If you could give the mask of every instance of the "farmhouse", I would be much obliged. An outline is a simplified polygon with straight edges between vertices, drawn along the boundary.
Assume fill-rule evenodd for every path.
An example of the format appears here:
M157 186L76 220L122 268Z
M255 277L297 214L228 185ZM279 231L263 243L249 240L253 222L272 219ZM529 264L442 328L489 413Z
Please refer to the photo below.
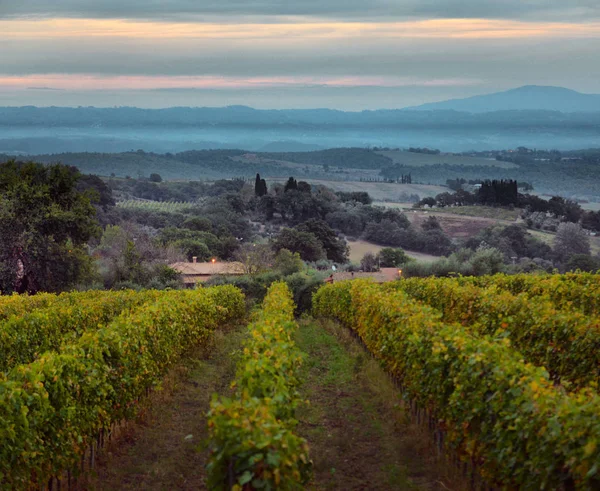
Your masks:
M214 276L221 275L231 276L232 275L244 275L244 270L243 265L238 262L221 262L213 260L212 262L198 262L195 256L191 262L179 262L171 264L170 267L177 271L181 274L184 283L186 287L193 287L199 282L206 282Z

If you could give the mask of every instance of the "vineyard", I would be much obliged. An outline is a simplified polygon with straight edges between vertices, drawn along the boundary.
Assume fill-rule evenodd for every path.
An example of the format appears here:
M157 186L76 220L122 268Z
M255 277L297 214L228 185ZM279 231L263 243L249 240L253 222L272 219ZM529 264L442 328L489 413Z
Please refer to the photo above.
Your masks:
M172 437L174 451L194 438L188 427L193 424L204 442L182 450L180 460L193 459L191 467L168 474L152 486L152 472L133 480L140 488L221 489L406 489L600 489L600 335L600 282L595 274L534 276L526 275L473 278L407 279L379 285L363 279L323 286L313 297L313 317L294 318L293 294L285 283L273 283L261 304L253 309L245 329L246 301L238 289L226 286L184 291L102 291L0 297L0 489L89 489L76 487L108 445L129 445L114 437L116 428L135 420L169 372L204 349L208 356L221 350L215 366L200 364L190 389L201 398L180 432L153 437L161 442ZM101 466L91 489L128 489L123 480L110 482ZM182 407L167 407L157 408L163 421L182 414ZM153 460L141 450L127 453ZM156 465L142 459L135 468ZM214 339L229 339L224 349ZM118 460L109 464L115 469L124 464ZM184 408L197 404L187 398ZM211 383L219 376L223 385Z
M600 299L600 282L592 274L542 277L523 276L474 279L408 279L382 286L362 281L346 282L324 287L314 296L314 315L333 318L351 328L396 381L407 398L427 420L437 446L457 456L460 462L468 465L472 483L482 481L488 485L514 489L598 489L600 485L600 398L598 394L599 372L598 356L600 320L596 315Z
M176 213L193 207L199 203L195 202L160 201L145 200L138 199L131 199L118 202L118 207L131 210L143 210L157 212L165 212Z
M88 448L95 448L115 423L135 416L139 401L190 348L208 342L212 331L225 324L241 320L245 313L243 295L231 286L192 291L143 292L92 292L34 297L2 297L0 307L6 319L1 326L4 370L0 382L0 482L2 489L28 489L35 485L39 487L78 472Z

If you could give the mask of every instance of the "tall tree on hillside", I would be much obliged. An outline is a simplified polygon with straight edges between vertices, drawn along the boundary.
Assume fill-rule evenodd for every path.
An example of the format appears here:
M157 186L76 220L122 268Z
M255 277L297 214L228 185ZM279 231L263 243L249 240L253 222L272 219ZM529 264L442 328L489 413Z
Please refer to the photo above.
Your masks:
M298 190L298 184L296 180L292 177L290 177L286 183L284 187L284 192Z
M267 189L267 185L265 180L261 178L259 173L256 174L255 183L255 194L257 197L261 197L267 194L268 190Z
M261 181L260 174L258 173L256 174L254 190L255 192L255 196L259 196L258 197L262 196L261 193L262 188L261 187Z
M92 263L85 245L92 236L98 235L100 231L94 216L95 210L87 194L79 192L76 187L80 176L76 169L61 165L46 166L34 163L19 163L12 161L0 165L0 261L0 289L3 293L16 292L60 291L68 288L90 275L92 270Z

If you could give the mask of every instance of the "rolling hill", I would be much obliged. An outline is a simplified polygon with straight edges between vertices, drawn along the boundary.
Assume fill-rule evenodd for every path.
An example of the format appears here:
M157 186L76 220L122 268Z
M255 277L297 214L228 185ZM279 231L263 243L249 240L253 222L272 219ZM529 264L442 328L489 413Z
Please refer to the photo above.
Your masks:
M566 113L583 112L600 112L600 94L585 94L562 87L542 86L529 85L502 92L434 103L430 103L406 109L422 111L454 111L476 113L483 113L499 111L554 111Z

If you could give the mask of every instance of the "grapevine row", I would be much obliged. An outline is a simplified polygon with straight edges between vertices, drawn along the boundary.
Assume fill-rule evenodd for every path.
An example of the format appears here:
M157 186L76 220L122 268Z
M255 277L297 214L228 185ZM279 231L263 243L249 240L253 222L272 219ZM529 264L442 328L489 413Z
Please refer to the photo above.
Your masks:
M588 273L568 273L564 275L529 275L525 274L515 275L498 275L475 278L467 277L458 279L462 284L471 284L482 287L492 286L509 291L514 294L527 293L530 297L541 296L548 296L557 308L577 309L588 315L600 316L600 275Z
M526 294L515 295L493 287L481 288L471 285L461 286L456 279L421 279L416 278L394 283L394 288L400 288L414 298L430 305L440 311L444 322L456 322L470 326L477 332L503 338L508 336L512 344L531 362L548 370L553 380L576 388L590 385L597 389L600 381L600 318L587 316L580 312L558 309L547 296L530 297Z
M13 315L21 315L39 308L43 308L50 303L61 297L67 297L71 294L63 294L59 296L54 294L46 293L42 293L34 296L26 295L20 295L16 294L0 296L0 321L8 318Z
M463 458L470 461L490 484L514 489L598 489L600 485L600 397L590 389L568 394L555 388L543 369L523 362L519 353L510 347L508 342L477 335L458 324L444 324L439 319L441 314L409 298L405 293L358 280L323 287L316 294L313 302L315 314L340 320L356 331L370 351L403 386L408 396L435 415L450 442Z
M73 341L87 331L93 329L98 329L123 311L157 298L161 294L156 291L137 292L131 291L112 292L91 291L83 293L79 293L57 296L44 307L22 316L12 316L0 324L0 372L5 372L17 365L33 361L35 357L49 350L58 350L61 344Z
M285 283L275 283L269 289L261 310L249 328L249 335L238 363L235 381L236 392L233 398L213 399L209 414L210 458L208 466L210 489L302 489L309 477L311 464L308 457L308 448L305 440L297 436L294 431L297 422L294 418L295 410L301 401L297 388L299 384L298 373L302 358L291 337L297 326L293 319L294 305L290 291Z
M27 489L47 483L52 476L58 476L64 471L76 468L87 447L98 433L111 425L136 414L139 400L154 383L192 347L207 344L213 330L221 324L242 319L245 308L243 294L233 287L180 292L162 292L155 300L113 320L109 325L86 333L59 352L48 352L32 363L19 366L10 373L10 377L0 381L0 433L2 440L0 447L0 489Z

